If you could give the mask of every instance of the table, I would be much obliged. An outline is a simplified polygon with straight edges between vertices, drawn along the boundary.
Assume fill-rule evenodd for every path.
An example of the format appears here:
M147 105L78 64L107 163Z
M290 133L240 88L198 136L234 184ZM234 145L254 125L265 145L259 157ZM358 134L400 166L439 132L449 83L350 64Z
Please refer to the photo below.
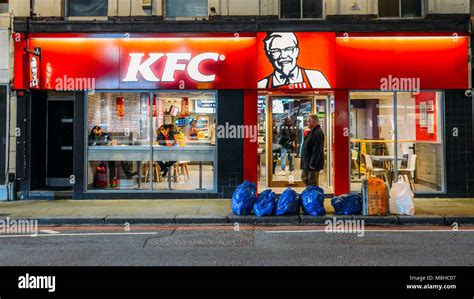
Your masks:
M88 146L88 161L130 161L137 162L140 170L141 161L148 161L152 160L161 161L186 161L199 162L199 188L196 190L204 190L202 187L202 162L210 161L214 163L216 154L215 146L209 145L196 145L184 147L172 146L173 147L154 145L143 145L139 146ZM171 191L171 181L169 177L168 182L168 187ZM141 174L139 170L139 188L140 188ZM169 171L169 176L170 176L171 171Z
M389 185L391 188L392 178L392 163L395 159L395 156L380 156L372 155L370 156L373 161L375 161L387 163L389 164ZM407 161L407 158L403 157L398 157L397 161Z

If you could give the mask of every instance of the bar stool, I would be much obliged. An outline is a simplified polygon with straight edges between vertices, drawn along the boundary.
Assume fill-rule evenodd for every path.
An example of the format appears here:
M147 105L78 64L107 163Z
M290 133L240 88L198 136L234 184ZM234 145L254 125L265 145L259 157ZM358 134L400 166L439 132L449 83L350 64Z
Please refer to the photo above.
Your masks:
M153 162L153 173L154 181L157 182L161 182L161 174L160 176L161 169L157 162ZM150 168L149 163L148 163L144 165L144 166L146 170L145 173L145 184L149 178L149 174Z
M178 170L178 175L182 175L184 176L186 174L187 181L189 181L189 174L188 165L189 161L178 161L176 164L176 166Z

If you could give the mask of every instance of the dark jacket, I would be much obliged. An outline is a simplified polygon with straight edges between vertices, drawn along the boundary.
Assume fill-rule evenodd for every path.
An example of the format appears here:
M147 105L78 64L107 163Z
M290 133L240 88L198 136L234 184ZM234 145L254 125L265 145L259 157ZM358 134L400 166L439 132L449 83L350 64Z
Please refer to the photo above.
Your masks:
M297 132L295 128L288 124L283 124L280 128L279 135L278 133L279 140L279 144L289 150L294 150L295 146L296 136L297 138Z
M174 131L172 131L170 130L168 134L168 141L170 141L170 144L167 144L165 137L161 132L158 134L156 139L159 145L166 146L176 145L175 144L175 139L174 135L175 135Z
M308 171L312 167L318 171L324 169L324 148L325 136L319 124L313 129L309 133L304 142L302 148L301 169Z
M98 146L102 146L110 144L112 141L112 139L108 133L103 132L101 136L100 137L92 135L93 134L89 135L88 141L89 145L90 146L96 145Z

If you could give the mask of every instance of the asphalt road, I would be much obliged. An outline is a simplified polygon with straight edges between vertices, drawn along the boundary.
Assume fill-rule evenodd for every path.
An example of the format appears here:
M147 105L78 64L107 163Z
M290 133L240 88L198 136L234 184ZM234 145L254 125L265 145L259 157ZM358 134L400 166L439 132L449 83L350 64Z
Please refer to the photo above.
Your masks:
M275 227L249 226L236 228L232 226L141 226L127 228L106 226L98 227L42 227L38 236L0 234L0 266L9 266L176 266L360 266L474 266L474 260L474 227L460 227L458 231L453 231L448 227L367 227L362 237L352 233L329 233L324 231L324 227Z

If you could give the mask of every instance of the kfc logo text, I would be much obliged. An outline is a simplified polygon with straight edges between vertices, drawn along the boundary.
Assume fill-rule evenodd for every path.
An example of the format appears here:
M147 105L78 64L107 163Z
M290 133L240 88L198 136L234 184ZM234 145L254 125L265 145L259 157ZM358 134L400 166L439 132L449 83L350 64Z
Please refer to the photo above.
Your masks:
M130 62L127 73L123 81L126 82L138 82L138 73L140 73L146 81L157 82L175 82L175 72L180 71L187 72L190 78L198 82L212 82L216 79L216 74L205 74L201 72L200 67L202 63L208 61L216 63L225 60L225 56L217 53L208 52L206 53L199 54L193 57L191 53L150 53L148 58L142 61L146 53L130 53ZM166 59L165 65L160 79L153 71L151 67L161 59Z

